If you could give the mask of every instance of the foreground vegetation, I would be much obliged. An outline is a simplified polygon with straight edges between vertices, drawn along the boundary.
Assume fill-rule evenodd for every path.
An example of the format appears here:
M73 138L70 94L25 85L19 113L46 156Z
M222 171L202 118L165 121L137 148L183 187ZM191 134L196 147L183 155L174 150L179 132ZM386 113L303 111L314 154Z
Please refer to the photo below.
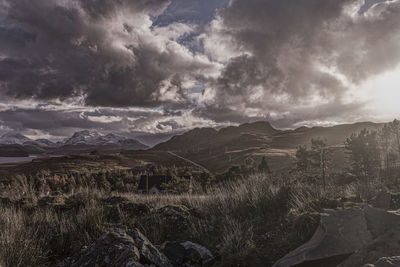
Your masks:
M307 185L296 182L297 178L281 179L267 175L252 175L245 179L227 182L216 187L208 195L162 195L150 196L125 193L114 194L92 189L82 189L75 193L40 197L33 195L20 198L2 197L0 224L0 266L51 266L80 250L84 246L91 243L110 228L115 226L129 228L138 227L154 244L160 244L165 241L185 241L190 240L207 246L219 257L216 266L250 266L271 265L286 253L308 240L314 232L318 224L320 209L327 208L345 207L355 202L368 201L379 189L378 181L374 186L356 182L345 186L328 185L325 191L321 185Z

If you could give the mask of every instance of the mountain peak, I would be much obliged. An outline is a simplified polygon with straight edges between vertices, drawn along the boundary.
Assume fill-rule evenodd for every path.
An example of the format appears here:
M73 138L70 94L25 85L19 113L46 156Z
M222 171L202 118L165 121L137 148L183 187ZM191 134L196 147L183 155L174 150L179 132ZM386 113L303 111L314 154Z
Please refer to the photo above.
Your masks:
M258 122L249 123L245 123L238 126L232 126L225 128L221 129L220 132L222 134L231 134L250 133L269 135L272 135L278 133L279 131L271 126L271 124L267 121L256 121Z
M10 132L5 134L0 137L0 143L3 144L22 144L25 142L31 141L33 140L19 133L14 132Z
M102 136L100 134L96 132L92 132L88 130L82 130L84 131L79 131L74 133L71 137L66 140L65 143L66 144L72 145L82 143L92 143L98 138Z

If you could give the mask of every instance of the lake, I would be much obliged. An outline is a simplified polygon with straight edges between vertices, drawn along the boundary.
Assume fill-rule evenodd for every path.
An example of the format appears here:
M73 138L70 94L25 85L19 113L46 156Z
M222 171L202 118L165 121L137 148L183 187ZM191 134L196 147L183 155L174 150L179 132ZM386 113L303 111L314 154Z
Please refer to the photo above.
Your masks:
M34 159L38 157L34 155L32 155L28 157L0 157L0 164L9 163L29 162L30 162Z

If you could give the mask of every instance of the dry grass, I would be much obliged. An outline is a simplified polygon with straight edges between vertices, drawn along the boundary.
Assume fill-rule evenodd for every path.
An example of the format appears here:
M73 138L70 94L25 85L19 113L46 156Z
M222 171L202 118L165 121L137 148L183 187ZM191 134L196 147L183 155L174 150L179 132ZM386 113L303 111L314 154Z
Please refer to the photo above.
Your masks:
M178 238L191 240L205 245L221 257L220 265L243 266L252 266L267 265L308 238L313 229L307 229L306 234L299 237L293 224L294 220L306 212L317 211L326 204L323 200L343 197L358 196L363 199L368 199L378 190L377 186L369 186L361 184L354 184L347 186L339 186L331 185L325 190L319 186L302 184L260 175L254 175L249 178L233 182L228 182L212 189L208 195L157 195L115 194L126 198L133 203L144 203L155 209L168 205L182 205L191 210L196 210L201 216L188 216L188 231ZM60 260L80 250L82 246L88 245L113 226L105 211L105 207L101 200L110 197L110 193L89 189L82 189L73 195L62 196L65 200L70 199L83 204L78 208L62 212L56 208L40 208L35 204L38 197L23 181L19 184L26 185L12 191L13 199L30 197L34 203L23 208L14 206L0 205L0 266L53 266ZM153 242L161 243L165 237L171 237L171 226L163 225L163 221L154 217L132 218L122 214L121 219L118 223L130 227L139 227ZM268 239L263 239L266 234L276 237Z

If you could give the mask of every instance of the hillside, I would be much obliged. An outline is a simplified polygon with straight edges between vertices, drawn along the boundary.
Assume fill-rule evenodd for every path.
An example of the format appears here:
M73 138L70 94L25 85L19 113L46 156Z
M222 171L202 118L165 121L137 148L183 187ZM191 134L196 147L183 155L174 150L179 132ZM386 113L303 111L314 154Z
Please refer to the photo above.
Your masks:
M367 122L339 125L331 127L315 127L311 128L303 127L293 130L282 131L274 128L267 122L257 122L253 123L248 123L238 126L232 126L218 130L210 128L195 129L181 135L175 136L168 141L155 146L151 151L172 151L182 156L209 168L212 171L222 171L232 165L237 164L241 164L248 156L258 161L261 156L266 156L269 160L270 167L275 170L282 170L290 167L296 148L301 145L308 145L312 138L318 138L326 139L329 145L337 147L343 147L345 141L351 134L360 132L364 128L371 130L379 129L383 124ZM339 155L338 158L343 157Z

